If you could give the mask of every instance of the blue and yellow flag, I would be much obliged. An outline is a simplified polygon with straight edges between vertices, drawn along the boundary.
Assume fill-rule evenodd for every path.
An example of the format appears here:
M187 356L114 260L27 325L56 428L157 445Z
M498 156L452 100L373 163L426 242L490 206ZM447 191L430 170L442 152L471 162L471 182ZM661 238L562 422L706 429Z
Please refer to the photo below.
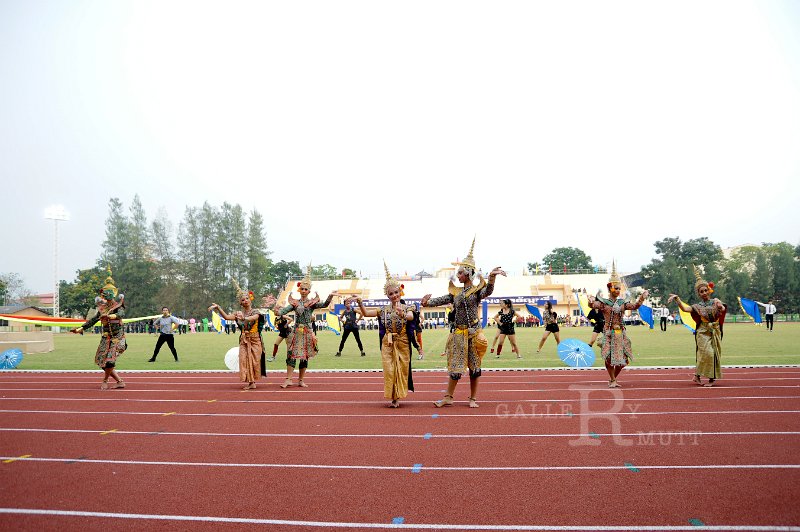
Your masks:
M218 333L222 333L223 325L222 320L219 314L215 312L212 312L212 324L214 328Z
M579 307L583 316L587 318L591 309L589 305L588 295L580 292L577 296Z
M526 307L529 313L534 316L538 318L541 325L543 323L543 319L541 314L538 308L532 305L526 303Z
M690 312L685 311L679 307L679 312L681 320L683 325L693 333L695 332L695 322Z
M334 332L338 335L342 334L341 333L341 326L339 322L338 316L333 313L329 312L325 314L325 319L327 323L328 328Z
M640 320L644 323L648 325L650 329L654 329L654 322L653 309L650 307L645 305L641 305L638 310Z
M757 303L753 300L748 299L739 297L738 299L740 306L745 313L757 324L762 323L762 320L759 307Z

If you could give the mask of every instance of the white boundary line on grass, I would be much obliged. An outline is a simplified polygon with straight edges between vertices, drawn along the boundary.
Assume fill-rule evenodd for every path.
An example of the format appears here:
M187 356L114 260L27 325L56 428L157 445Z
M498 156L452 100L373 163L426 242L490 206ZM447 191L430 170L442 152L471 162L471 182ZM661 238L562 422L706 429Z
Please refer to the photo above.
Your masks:
M644 526L602 525L583 526L553 525L495 525L420 523L384 523L286 520L212 516L203 516L119 513L39 509L15 508L0 508L0 514L115 519L205 522L232 524L249 524L306 527L404 530L402 529L429 530L482 530L515 531L655 531L659 532L708 530L719 531L794 532L800 531L800 527L772 525L766 526L730 525L698 526L662 526L648 525Z

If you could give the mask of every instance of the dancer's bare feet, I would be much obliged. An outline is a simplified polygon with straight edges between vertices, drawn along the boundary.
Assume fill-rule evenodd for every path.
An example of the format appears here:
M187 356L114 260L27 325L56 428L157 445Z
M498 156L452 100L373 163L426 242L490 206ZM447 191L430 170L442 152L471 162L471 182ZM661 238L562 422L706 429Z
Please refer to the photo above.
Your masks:
M692 380L693 383L700 385L702 385L702 381L699 375L695 375Z
M299 380L298 382L298 386L303 388L307 388L308 386L309 385L305 384L303 380Z
M469 407L472 408L478 408L479 406L476 399L477 398L471 397L469 399Z
M284 388L284 389L292 386L292 381L290 378L286 378L284 383L280 385L280 388Z
M103 390L107 390L108 388L108 384L106 380L104 380L101 382L100 389Z
M713 387L714 385L715 380L713 379L709 379L709 381L705 384L702 386L707 387Z
M400 405L398 400L394 400L387 405L390 408L399 408Z
M115 389L124 389L126 386L125 382L123 380L119 380L114 386Z
M446 406L452 406L453 402L453 397L450 395L445 395L444 398L438 401L434 402L434 406L438 408L440 408Z

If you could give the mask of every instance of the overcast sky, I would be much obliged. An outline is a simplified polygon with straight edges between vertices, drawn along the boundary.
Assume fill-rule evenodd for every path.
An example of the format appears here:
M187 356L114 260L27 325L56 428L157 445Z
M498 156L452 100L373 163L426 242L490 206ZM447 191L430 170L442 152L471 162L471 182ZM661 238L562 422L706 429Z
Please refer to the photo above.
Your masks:
M379 275L383 257L395 273L431 271L465 255L475 234L478 265L485 269L499 265L516 274L557 247L579 247L601 265L616 257L621 271L634 271L655 257L654 242L670 235L685 240L706 236L721 246L782 241L800 244L800 1L682 1L401 1L52 1L0 0L0 176L4 217L0 273L18 272L34 293L53 290L53 223L42 218L47 205L64 204L72 219L60 224L60 277L73 281L75 269L91 267L100 254L109 197L118 196L127 207L138 192L151 221L162 206L177 227L186 206L234 202L263 213L273 259L312 261Z

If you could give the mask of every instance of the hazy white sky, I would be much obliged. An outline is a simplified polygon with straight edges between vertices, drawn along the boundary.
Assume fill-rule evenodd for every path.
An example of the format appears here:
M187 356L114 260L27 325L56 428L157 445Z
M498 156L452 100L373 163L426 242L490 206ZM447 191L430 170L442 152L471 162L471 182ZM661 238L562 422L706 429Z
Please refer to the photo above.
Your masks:
M670 235L688 240L705 236L722 246L777 241L800 242L800 31L800 1L575 1L571 2L377 1L52 1L0 0L0 178L5 219L0 255L0 272L18 272L34 292L52 291L52 223L42 218L46 206L62 203L73 217L60 225L61 277L72 281L75 269L91 267L100 253L109 196L119 197L127 207L138 192L150 219L164 206L177 228L186 206L232 202L264 214L272 258L348 267L378 275L383 257L395 272L431 271L465 255L475 233L478 265L486 269L499 265L516 274L558 246L579 247L601 265L616 257L621 271L634 271L654 257L654 242Z

